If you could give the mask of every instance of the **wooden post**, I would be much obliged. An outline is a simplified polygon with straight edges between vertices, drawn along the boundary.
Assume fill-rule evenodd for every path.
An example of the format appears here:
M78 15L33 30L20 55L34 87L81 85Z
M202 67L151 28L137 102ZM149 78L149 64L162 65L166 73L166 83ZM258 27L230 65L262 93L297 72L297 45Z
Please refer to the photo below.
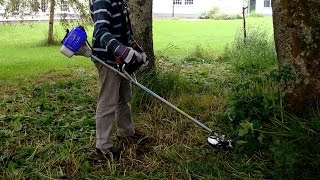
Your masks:
M244 42L246 42L247 35L246 26L245 11L248 7L247 5L247 7L243 7L243 24L244 38Z

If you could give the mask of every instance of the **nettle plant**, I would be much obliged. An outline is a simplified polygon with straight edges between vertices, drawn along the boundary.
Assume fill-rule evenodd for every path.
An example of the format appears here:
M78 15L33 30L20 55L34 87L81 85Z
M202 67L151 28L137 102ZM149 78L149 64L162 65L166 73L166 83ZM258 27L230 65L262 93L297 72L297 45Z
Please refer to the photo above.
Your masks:
M233 127L238 140L239 150L244 150L249 153L264 148L269 145L272 139L272 133L266 132L265 127L277 120L283 118L284 108L282 101L282 94L279 87L285 82L294 80L294 76L292 75L291 71L285 68L286 69L279 70L275 69L265 73L261 72L257 75L247 75L247 78L243 78L243 80L239 80L233 88L233 93L230 98L227 113Z

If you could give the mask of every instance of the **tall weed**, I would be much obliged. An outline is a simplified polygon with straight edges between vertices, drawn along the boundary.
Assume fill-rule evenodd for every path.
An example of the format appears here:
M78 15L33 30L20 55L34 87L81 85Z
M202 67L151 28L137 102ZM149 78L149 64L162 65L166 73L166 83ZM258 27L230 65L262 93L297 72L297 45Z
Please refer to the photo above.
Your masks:
M250 28L247 33L246 39L245 40L242 34L242 31L238 31L236 37L232 46L226 48L225 54L225 58L229 60L233 64L234 70L239 73L243 73L247 74L249 73L254 74L260 71L264 72L268 70L273 69L276 64L276 55L274 43L273 39L265 29L259 28Z
M276 54L274 48L274 43L270 40L265 31L255 30L249 33L248 38L244 40L239 33L233 46L225 51L225 59L230 59L233 69L234 74L233 79L232 93L228 101L228 106L224 116L230 120L230 124L233 129L235 139L237 140L237 151L242 153L251 155L259 151L263 151L271 155L272 161L272 178L277 179L318 179L320 175L320 171L319 167L320 157L319 144L320 140L319 135L319 114L316 112L314 117L309 117L299 118L289 114L284 111L281 92L279 92L279 87L281 83L291 78L286 69L279 71L276 66Z
M252 152L260 148L261 143L259 141L260 134L252 130L261 128L261 124L268 121L269 118L274 116L278 109L281 108L280 99L278 92L277 79L278 81L276 66L275 60L276 56L274 48L274 44L267 35L267 32L260 29L253 29L247 33L248 35L245 41L239 32L232 46L226 49L224 56L231 64L233 75L232 79L233 83L232 88L232 93L229 99L227 111L228 119L231 120L231 126L236 129L236 133L241 140L241 144L247 144L244 149L248 152Z

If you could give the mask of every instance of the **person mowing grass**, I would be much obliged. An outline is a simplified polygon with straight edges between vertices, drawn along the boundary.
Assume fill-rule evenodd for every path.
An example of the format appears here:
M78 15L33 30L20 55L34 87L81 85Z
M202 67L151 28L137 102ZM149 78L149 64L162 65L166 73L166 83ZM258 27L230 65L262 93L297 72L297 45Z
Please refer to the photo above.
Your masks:
M121 155L121 148L115 147L112 138L112 129L113 121L116 120L117 130L117 136L121 138L131 139L131 142L137 141L145 138L144 134L136 130L131 115L131 110L129 104L132 95L132 91L130 81L122 78L98 62L93 59L98 72L100 84L101 86L98 98L96 113L96 149L98 153L101 153L107 157L111 157L115 159L119 159ZM146 62L146 54L141 47L137 44L133 38L133 34L127 4L124 0L91 0L90 5L91 16L94 22L93 41L92 40L93 54L108 64L115 67L121 62L129 63L134 60Z

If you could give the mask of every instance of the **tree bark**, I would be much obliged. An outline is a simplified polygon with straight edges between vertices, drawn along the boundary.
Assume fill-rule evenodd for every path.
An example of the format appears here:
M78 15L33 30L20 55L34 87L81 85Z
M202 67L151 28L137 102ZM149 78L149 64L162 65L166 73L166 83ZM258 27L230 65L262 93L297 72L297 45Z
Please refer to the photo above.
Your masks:
M153 42L152 21L152 0L129 0L128 4L130 9L130 16L133 30L134 38L137 42L138 44L142 46L146 53L148 57L149 64L151 67L155 67L155 60L153 46Z
M301 113L303 105L313 98L319 99L320 95L320 25L320 0L272 0L274 31L275 41L279 64L280 69L283 73L288 71L292 79L289 81L285 81L282 91L284 94L284 99L288 106L288 110L294 113Z
M53 32L54 24L54 20L55 6L56 4L55 0L50 0L50 9L49 22L48 37L48 41L47 39L48 44L52 44L54 43Z

